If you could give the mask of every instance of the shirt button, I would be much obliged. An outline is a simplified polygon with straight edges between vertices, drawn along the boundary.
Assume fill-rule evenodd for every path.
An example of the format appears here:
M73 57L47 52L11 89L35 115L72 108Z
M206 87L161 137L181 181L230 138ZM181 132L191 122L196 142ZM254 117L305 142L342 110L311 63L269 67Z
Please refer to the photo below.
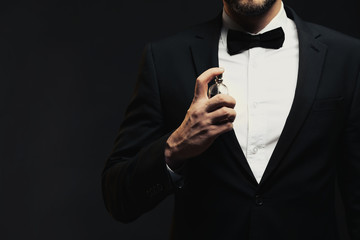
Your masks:
M254 148L253 149L253 154L256 154L258 152L258 148L256 147Z
M255 198L255 204L258 206L262 206L263 204L263 200L261 196L260 195L256 195Z

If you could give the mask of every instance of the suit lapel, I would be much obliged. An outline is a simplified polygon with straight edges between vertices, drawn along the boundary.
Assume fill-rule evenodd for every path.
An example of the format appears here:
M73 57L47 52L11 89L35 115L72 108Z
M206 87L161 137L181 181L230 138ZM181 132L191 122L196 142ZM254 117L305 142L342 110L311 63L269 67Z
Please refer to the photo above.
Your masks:
M236 158L241 167L244 171L243 173L244 173L249 181L254 187L258 187L258 183L251 169L245 156L237 139L234 130L231 130L231 131L224 134L218 137L224 142L225 149L226 147L226 152L228 156L232 156L235 160Z
M206 70L213 67L217 67L219 65L218 56L218 47L221 28L221 13L218 18L207 24L206 27L201 29L200 32L196 33L194 41L190 45L190 49L193 59L194 66L197 77ZM257 186L258 184L251 170L240 146L233 130L229 132L220 136L219 140L224 142L224 144L227 148L225 152L229 153L228 155L233 157L238 160L238 162L245 171L249 180L253 185ZM209 86L215 83L213 79L209 84Z
M299 132L310 111L317 92L317 87L322 73L323 65L327 50L326 46L316 39L320 36L311 32L307 27L295 14L291 9L287 9L290 18L293 18L297 26L299 39L299 70L297 83L294 100L283 130L265 171L260 183L261 186L267 181L269 177L284 158L286 154L289 150L295 138Z
M202 28L200 28L195 32L195 36L193 40L190 44L190 49L193 60L196 76L198 76L206 70L210 68L218 66L218 44L220 35L221 27L221 15L215 19L209 22Z

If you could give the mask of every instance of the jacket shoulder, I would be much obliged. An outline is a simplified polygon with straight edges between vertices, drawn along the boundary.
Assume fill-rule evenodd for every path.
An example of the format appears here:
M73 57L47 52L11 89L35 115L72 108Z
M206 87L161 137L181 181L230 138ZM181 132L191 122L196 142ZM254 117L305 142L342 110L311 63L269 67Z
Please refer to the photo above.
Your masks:
M330 47L339 49L343 51L350 51L354 53L360 54L360 39L350 36L340 32L321 25L316 24L312 23L307 23L308 27L314 31L315 32L319 34L319 35L318 39L325 44Z
M221 22L218 16L215 18L208 21L191 26L182 31L175 34L162 39L150 43L153 49L154 50L167 51L171 52L175 50L177 51L184 47L188 47L192 42L198 38L202 38L214 37L214 34L220 34L220 30Z

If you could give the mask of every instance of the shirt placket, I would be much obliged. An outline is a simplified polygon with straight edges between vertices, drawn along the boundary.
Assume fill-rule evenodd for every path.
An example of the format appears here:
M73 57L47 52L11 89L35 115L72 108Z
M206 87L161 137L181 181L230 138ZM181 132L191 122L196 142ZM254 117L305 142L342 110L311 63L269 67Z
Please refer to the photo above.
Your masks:
M258 90L263 87L261 86L262 79L259 79L258 75L259 67L259 57L263 56L262 49L257 48L249 50L248 78L248 136L247 151L246 156L249 164L257 180L260 181L262 174L263 174L265 155L263 150L264 146L264 135L266 132L266 123L262 104L263 96L260 96Z

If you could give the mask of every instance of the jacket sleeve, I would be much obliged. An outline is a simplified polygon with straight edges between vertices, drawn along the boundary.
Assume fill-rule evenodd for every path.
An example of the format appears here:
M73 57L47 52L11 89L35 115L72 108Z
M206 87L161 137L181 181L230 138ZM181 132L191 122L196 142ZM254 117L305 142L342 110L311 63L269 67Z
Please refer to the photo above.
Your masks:
M161 201L172 192L174 188L165 163L164 152L166 141L170 134L164 132L163 124L162 105L159 92L159 88L156 76L155 64L153 58L151 45L148 45L145 49L134 94L126 112L125 119L121 126L117 137L115 141L113 150L106 163L102 176L102 186L103 196L106 208L114 218L122 222L129 222L136 219L142 214L152 209Z
M343 157L340 161L339 170L339 184L343 199L349 232L352 240L360 240L360 72L359 72L353 96L350 113L347 122L344 135L344 152Z

